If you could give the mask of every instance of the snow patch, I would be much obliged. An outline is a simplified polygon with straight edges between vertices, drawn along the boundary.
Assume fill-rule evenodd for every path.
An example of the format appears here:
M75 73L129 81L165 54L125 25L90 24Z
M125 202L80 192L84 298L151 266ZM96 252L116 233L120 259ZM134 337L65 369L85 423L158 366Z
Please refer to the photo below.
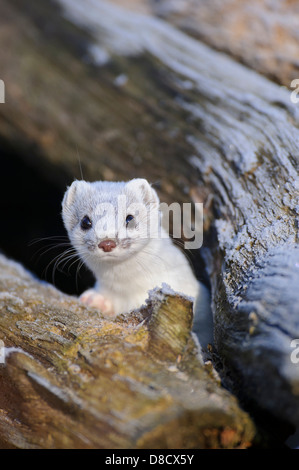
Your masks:
M148 299L146 299L146 304L151 304L155 302L161 302L164 300L165 296L174 296L179 295L183 297L191 302L194 302L194 297L189 296L183 293L175 291L167 284L165 283L161 283L163 284L159 287L155 287L155 288L148 291Z
M232 246L232 241L235 234L232 224L228 221L223 219L217 219L219 220L215 220L215 226L216 226L219 245L221 249L226 249L231 246Z

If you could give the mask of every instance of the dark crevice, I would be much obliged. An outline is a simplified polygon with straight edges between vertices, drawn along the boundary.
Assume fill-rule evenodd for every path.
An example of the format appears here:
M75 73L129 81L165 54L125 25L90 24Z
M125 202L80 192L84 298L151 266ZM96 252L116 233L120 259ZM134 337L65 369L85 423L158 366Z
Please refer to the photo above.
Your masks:
M45 168L41 171L37 169L39 157L38 152L31 154L32 164L25 160L12 146L0 140L1 169L0 180L0 208L1 212L0 249L5 255L21 263L39 278L53 284L59 289L68 294L77 295L93 284L93 277L83 266L77 274L78 263L70 264L75 260L70 260L61 272L64 262L54 269L56 259L69 247L61 245L68 242L61 216L61 201L66 187L70 182L68 177L60 172L56 176L54 168Z

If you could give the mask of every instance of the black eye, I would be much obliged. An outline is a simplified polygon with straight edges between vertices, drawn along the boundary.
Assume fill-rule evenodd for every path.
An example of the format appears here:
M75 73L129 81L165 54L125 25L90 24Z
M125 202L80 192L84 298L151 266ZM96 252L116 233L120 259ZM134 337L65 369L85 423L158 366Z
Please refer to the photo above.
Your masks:
M92 223L89 217L88 216L84 216L81 221L81 228L84 230L88 230L92 227Z
M134 216L132 215L128 215L126 218L126 225L128 226L131 221L134 220Z

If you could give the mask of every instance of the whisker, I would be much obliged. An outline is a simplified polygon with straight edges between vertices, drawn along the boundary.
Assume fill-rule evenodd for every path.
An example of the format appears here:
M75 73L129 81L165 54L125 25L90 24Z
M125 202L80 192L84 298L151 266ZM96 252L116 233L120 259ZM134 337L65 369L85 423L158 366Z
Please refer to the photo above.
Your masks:
M43 275L47 278L49 268L54 262L52 280L54 285L55 285L53 276L54 276L55 271L60 262L64 261L66 256L75 256L76 254L75 249L73 248L68 248L68 249L59 254L50 261L46 267L43 272Z
M77 267L76 274L76 286L77 292L79 291L78 282L78 277L80 277L80 271L84 264L84 262L85 261L81 260Z
M58 271L63 273L64 268L68 265L67 264L75 258L75 261L78 261L78 255L77 253L73 253L71 254L70 254L66 257L62 257L62 259L58 261L55 267ZM71 265L68 268L68 273L69 275ZM60 268L60 263L61 265L64 261L64 263Z
M55 277L57 272L69 275L72 268L77 262L78 264L76 268L76 285L77 291L79 290L78 285L78 280L80 277L80 271L85 263L84 259L88 258L90 255L89 251L84 246L79 249L75 249L70 242L68 236L59 235L57 236L53 236L37 238L29 242L27 246L33 246L39 243L46 243L46 247L44 244L33 253L32 258L36 258L36 262L40 260L40 258L56 250L62 249L63 251L59 253L51 259L45 267L41 275L42 277L46 279L51 275L51 281L54 286L55 284Z
M68 272L70 272L71 267L77 262L80 262L80 258L77 256L79 255L77 255L75 260L72 262L68 268Z
M56 261L53 267L52 277L52 281L54 285L55 283L55 275L56 271L63 273L65 273L64 270L68 263L72 261L71 266L68 267L68 271L67 273L69 276L70 272L70 268L74 263L79 261L78 254L74 252L65 257L63 253ZM63 263L62 267L59 266Z
M34 239L28 243L28 246L30 246L37 243L42 241L53 240L53 241L58 240L56 241L63 240L68 240L68 236L64 235L60 235L62 236L55 236L43 237Z
M79 165L80 172L81 178L81 180L84 180L83 175L81 160L79 153L77 143L76 145L77 157Z
M70 243L64 243L60 244L53 244L49 247L46 250L45 247L42 247L39 249L33 254L31 259L39 254L38 259L40 259L42 255L43 256L50 251L55 249L58 248L66 246L69 247L70 245ZM44 248L45 250L45 251L41 253L41 252Z

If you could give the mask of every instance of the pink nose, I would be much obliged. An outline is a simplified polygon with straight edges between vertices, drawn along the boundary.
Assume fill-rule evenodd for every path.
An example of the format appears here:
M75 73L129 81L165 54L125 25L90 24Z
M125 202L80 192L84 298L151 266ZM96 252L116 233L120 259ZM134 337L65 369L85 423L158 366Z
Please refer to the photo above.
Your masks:
M110 252L116 247L116 243L112 240L111 239L108 239L101 241L98 246L101 249L105 252Z

